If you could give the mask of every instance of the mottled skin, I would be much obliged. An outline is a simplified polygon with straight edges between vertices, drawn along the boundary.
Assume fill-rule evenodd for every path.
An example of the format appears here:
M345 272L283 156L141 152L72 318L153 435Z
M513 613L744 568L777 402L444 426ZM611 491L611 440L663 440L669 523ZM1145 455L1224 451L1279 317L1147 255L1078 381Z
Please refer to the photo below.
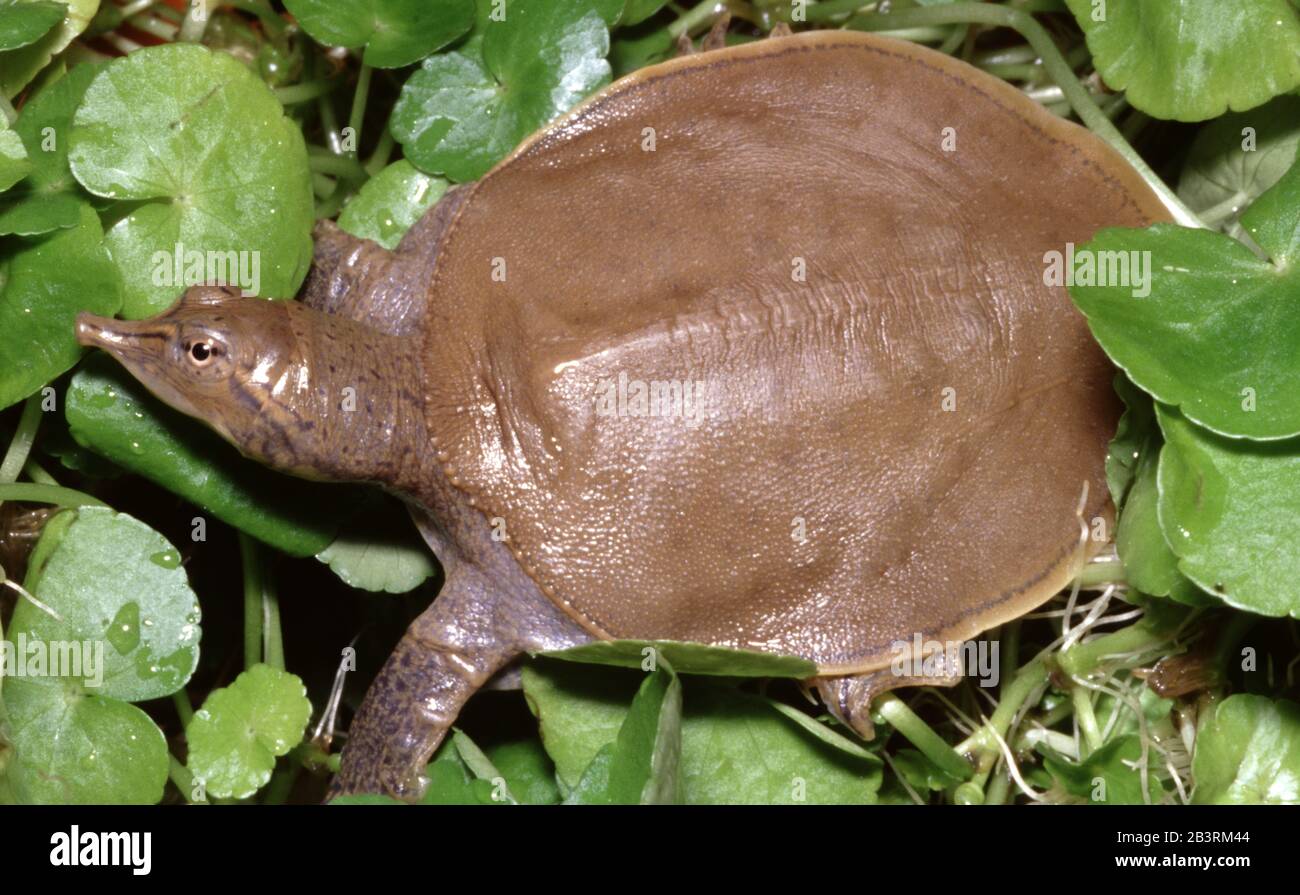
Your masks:
M111 352L164 401L209 423L250 457L296 475L378 483L404 498L447 573L445 589L402 639L355 717L333 792L386 791L408 799L420 794L422 768L471 694L523 652L612 637L680 639L800 655L817 663L828 708L865 735L874 694L915 680L888 672L894 640L968 638L1042 603L1071 578L1088 553L1079 522L1109 515L1102 462L1117 414L1110 369L1063 290L1042 283L1042 253L1111 225L1140 225L1164 215L1153 195L1111 150L994 79L930 51L864 35L815 33L696 55L627 77L529 141L479 182L454 189L390 253L321 224L314 267L297 303L241 299L216 288L197 288L159 318L134 324L83 316L78 338ZM712 415L695 420L607 416L592 408L600 385L626 372L654 381L709 382ZM941 151L940 128L955 123L963 152ZM953 412L940 406L947 384L961 389ZM644 150L646 126L658 136L654 151Z

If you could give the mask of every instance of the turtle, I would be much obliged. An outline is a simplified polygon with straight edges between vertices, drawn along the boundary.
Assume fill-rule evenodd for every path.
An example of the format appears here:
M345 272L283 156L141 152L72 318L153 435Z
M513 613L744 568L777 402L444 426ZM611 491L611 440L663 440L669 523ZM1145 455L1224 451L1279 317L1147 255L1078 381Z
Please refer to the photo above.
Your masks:
M195 285L160 316L135 322L80 315L78 341L108 351L162 401L208 424L249 457L299 477L374 483L401 497L446 574L442 590L395 647L354 717L331 792L420 797L427 763L468 698L522 655L600 640L678 641L801 657L816 665L814 684L834 716L870 737L870 699L887 689L923 680L952 682L951 667L920 677L897 672L900 643L965 641L1039 606L1068 584L1098 547L1088 527L1113 518L1103 466L1120 411L1110 365L1045 261L1109 226L1138 227L1169 218L1155 193L1114 149L990 75L928 48L865 33L813 31L680 56L619 79L532 136L479 180L452 187L389 252L326 221L316 225L314 261L296 301L244 297L225 285Z

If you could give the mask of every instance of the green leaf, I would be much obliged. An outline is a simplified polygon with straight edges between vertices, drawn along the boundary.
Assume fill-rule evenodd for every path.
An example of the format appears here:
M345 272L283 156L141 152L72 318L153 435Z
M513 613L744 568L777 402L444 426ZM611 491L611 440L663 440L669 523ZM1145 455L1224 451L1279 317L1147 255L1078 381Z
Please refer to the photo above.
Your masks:
M647 676L638 690L620 728L609 768L608 800L614 804L675 804L679 802L678 766L680 762L682 697L680 681L667 663L661 661L656 669Z
M661 657L680 673L737 677L776 677L801 679L816 676L816 665L802 658L739 650L687 642L622 640L618 641L598 641L564 650L545 652L540 655L565 661L651 670L654 660Z
M85 507L60 513L48 523L27 574L26 588L60 617L56 619L26 600L18 603L9 626L9 636L47 643L94 644L95 670L83 669L82 682L99 696L135 702L169 696L187 683L199 661L200 608L180 563L180 552L157 532L132 517L103 507Z
M1040 745L1044 765L1066 792L1086 800L1090 804L1144 804L1140 767L1142 760L1142 741L1138 735L1128 735L1108 741L1081 762L1073 762L1057 756ZM1164 792L1155 770L1159 765L1154 748L1147 757L1148 765L1147 785L1149 802L1153 804L1160 802Z
M403 159L389 165L364 184L356 197L349 202L338 218L338 225L351 235L372 240L390 250L395 249L407 230L442 197L448 187L447 180L425 174Z
M609 49L609 36L605 21L589 0L513 0L503 22L486 20L480 54L471 49L428 57L403 87L389 127L404 149L406 155L419 169L460 182L476 179L509 153L520 141L609 80L610 68L604 57Z
M230 686L213 690L185 729L189 750L188 766L196 778L204 782L208 796L242 798L252 795L269 780L277 757L284 755L300 742L311 712L304 685L298 677L267 665L258 664L240 674Z
M286 0L285 5L312 38L327 46L354 48L365 46L363 60L365 64L382 68L397 68L413 63L438 50L469 31L475 20L474 0Z
M557 804L562 800L556 783L554 765L538 739L528 738L498 744L487 748L486 753L494 765L506 780L509 791L519 803L531 805Z
M6 191L30 173L32 166L21 138L16 132L10 129L0 119L0 191Z
M102 232L97 215L87 206L83 206L77 227L46 236L8 240L0 251L0 409L33 393L75 364L84 351L75 340L74 322L77 312L86 311L112 316L122 304L121 281L102 244Z
M685 682L680 772L682 801L691 804L873 803L882 777L880 759L852 754L829 744L781 714L766 700L729 688L711 686L695 679ZM543 742L564 787L578 788L589 767L602 749L616 742L639 676L626 672L594 673L584 666L540 660L524 666L525 694L539 721ZM589 781L591 790L599 791L598 782Z
M1115 377L1114 388L1127 407L1118 422L1116 434L1109 445L1105 466L1108 486L1114 505L1122 509L1141 459L1147 452L1159 450L1159 431L1155 421L1153 401L1121 373Z
M16 95L42 71L54 56L62 51L80 34L85 31L100 6L100 0L69 0L66 15L61 24L30 45L4 54L0 56L0 88L9 99ZM22 0L22 2L39 2L39 0Z
M1153 439L1139 457L1135 477L1119 518L1116 534L1116 547L1124 566L1126 580L1131 587L1144 594L1170 597L1178 602L1194 606L1211 606L1219 602L1185 577L1178 569L1178 558L1170 547L1160 526L1158 516L1157 470L1160 451L1158 439Z
M164 736L148 715L123 700L143 700L169 695L187 682L198 661L199 608L179 563L179 555L165 539L139 521L106 508L89 507L58 513L48 521L30 558L25 586L46 609L24 599L16 606L9 629L11 666L7 661L2 692L15 754L6 776L17 800L42 803L153 803L160 800L170 765Z
M1265 105L1246 112L1225 115L1207 124L1200 130L1192 144L1178 184L1178 196L1211 227L1222 224L1235 235L1233 226L1241 211L1282 178L1296 157L1300 141L1300 96L1289 94L1275 98Z
M25 105L13 130L23 142L32 166L31 174L0 200L0 234L34 235L76 225L89 198L76 181L68 165L68 139L73 116L89 85L99 70L98 66L83 64L74 67L61 77L42 89Z
M303 136L264 83L231 57L195 45L171 44L140 50L104 66L87 89L70 134L69 162L78 181L95 195L141 203L112 227L105 240L125 283L124 317L148 317L170 306L190 284L223 279L263 296L294 296L311 263L314 204Z
M92 356L72 378L68 389L65 414L76 441L129 470L181 496L225 522L293 556L311 556L324 550L335 538L342 518L363 492L359 487L315 483L283 475L245 458L209 428L163 405L109 356Z
M1215 118L1227 110L1244 111L1300 86L1300 16L1288 0L1236 0L1230 3L1163 3L1113 2L1099 6L1090 0L1066 0L1083 30L1096 66L1110 88L1124 90L1133 106L1158 118L1193 121Z
M626 0L621 14L618 18L616 24L621 27L631 26L639 24L652 16L666 5L667 0Z
M1193 803L1201 804L1300 804L1300 706L1286 700L1270 700L1258 695L1236 694L1223 701L1215 710L1211 719L1200 728L1196 741L1193 765L1194 788Z
M1293 313L1300 279L1300 166L1294 165L1278 183L1260 197L1242 218L1242 226L1273 260L1263 261L1238 241L1216 233L1160 223L1144 230L1104 229L1082 249L1099 261L1104 257L1148 258L1150 295L1132 286L1076 284L1069 291L1105 351L1139 386L1164 403L1178 406L1194 422L1225 435L1272 440L1300 434L1300 364L1296 363L1295 346L1300 345L1300 316Z
M922 753L914 749L904 748L892 753L890 757L897 772L915 789L923 793L930 791L941 791L957 786L963 781L945 772Z
M1300 552L1293 546L1300 542L1300 439L1259 443L1224 438L1191 424L1175 410L1158 406L1157 415L1166 441L1158 467L1159 520L1166 539L1179 560L1178 569L1202 588L1213 593L1232 606L1271 616L1300 616Z
M68 9L66 5L48 0L0 0L0 51L7 51L30 45L48 33L63 20Z
M4 683L4 702L12 727L9 736L14 752L4 774L17 801L30 804L155 804L161 799L168 775L169 761L166 740L157 725L140 708L118 700L89 695L79 686L67 689L6 676Z
M413 525L405 509L398 501L376 494L352 514L336 538L315 557L325 563L349 586L370 591L393 593L405 593L416 588L436 572L436 565L430 550Z

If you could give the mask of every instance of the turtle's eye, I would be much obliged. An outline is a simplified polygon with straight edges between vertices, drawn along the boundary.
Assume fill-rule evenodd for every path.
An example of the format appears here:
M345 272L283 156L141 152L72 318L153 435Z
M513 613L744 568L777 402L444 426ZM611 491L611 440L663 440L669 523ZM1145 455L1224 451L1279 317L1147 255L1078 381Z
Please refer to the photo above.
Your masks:
M221 352L220 346L211 339L200 339L189 343L186 347L186 355L191 365L198 368L208 367Z

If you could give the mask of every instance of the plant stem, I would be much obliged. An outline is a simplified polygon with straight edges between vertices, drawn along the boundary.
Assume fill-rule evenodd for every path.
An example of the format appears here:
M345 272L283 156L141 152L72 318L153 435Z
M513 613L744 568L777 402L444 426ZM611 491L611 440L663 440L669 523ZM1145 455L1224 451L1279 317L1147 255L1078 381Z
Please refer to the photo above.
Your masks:
M1119 559L1100 562L1090 563L1083 568L1078 577L1081 589L1093 589L1103 585L1126 583L1126 579L1123 565Z
M1202 223L1152 170L1096 105L1046 30L1029 14L1020 10L994 4L960 2L948 5L908 9L886 14L876 13L865 14L855 18L855 26L868 31L890 31L905 28L974 23L1009 28L1021 34L1038 55L1046 72L1059 87L1084 124L1128 161L1159 197L1177 223L1187 227L1204 227ZM815 10L844 4L831 2L808 9L810 19Z
M346 155L310 154L309 159L310 170L316 172L344 177L365 179L365 172L360 164L354 157Z
M350 113L348 126L351 130L351 138L353 143L352 158L359 156L361 135L367 103L372 71L372 67L363 63L359 69L357 85L354 94Z
M207 8L206 0L190 0L187 11L178 32L177 39L182 42L197 43L201 41L203 37L210 18L210 12Z
M986 723L953 749L958 753L970 756L977 770L976 778L982 784L1001 752L997 740L998 736L1005 739L1011 723L1030 695L1048 680L1048 669L1045 657L1040 654L1020 669L1004 689L997 707Z
M283 18L275 11L267 0L226 0L227 5L256 15L267 33L278 43L284 37L287 26Z
M18 115L10 100L0 91L0 113L3 113L8 125L12 126L17 119Z
M153 15L138 15L127 21L130 26L165 41L171 42L177 40L177 27Z
M273 92L279 102L283 105L291 105L312 100L329 93L338 85L336 80L326 78L304 82L274 89Z
M39 392L29 397L23 407L17 429L0 464L0 483L10 483L15 482L27 461L41 420L41 395Z
M1096 670L1106 658L1140 652L1160 645L1168 639L1169 632L1148 624L1145 619L1136 624L1073 646L1057 655L1056 661L1061 670L1071 677L1084 677Z
M262 584L263 606L263 622L264 628L263 645L264 663L281 670L285 670L284 650L277 590L271 568L264 566Z
M49 485L58 486L58 481L40 465L33 460L29 458L24 467L23 471L33 483L45 485Z
M245 670L250 668L262 661L263 633L263 604L262 568L257 543L243 532L239 532L238 539L240 550L244 596L244 644Z
M1083 737L1085 749L1081 750L1080 761L1100 748L1104 741L1093 708L1091 691L1084 687L1075 686L1071 695L1076 717Z
M726 6L719 0L704 0L683 13L672 23L667 26L668 32L675 38L695 30L712 21Z
M175 692L172 697L174 706L180 719L182 728L187 728L194 714L194 710L187 692L182 688Z
M887 692L875 701L873 709L878 712L900 733L937 766L951 776L964 781L972 776L972 766L955 751L899 698Z
M118 9L123 19L128 19L136 15L147 11L153 7L160 0L135 0Z
M385 127L375 148L369 159L363 164L368 175L372 177L385 167L395 145L395 140L389 130Z
M107 507L108 505L96 498L82 492L64 487L41 484L21 483L0 484L0 502L7 500L42 503L69 507L92 506Z

